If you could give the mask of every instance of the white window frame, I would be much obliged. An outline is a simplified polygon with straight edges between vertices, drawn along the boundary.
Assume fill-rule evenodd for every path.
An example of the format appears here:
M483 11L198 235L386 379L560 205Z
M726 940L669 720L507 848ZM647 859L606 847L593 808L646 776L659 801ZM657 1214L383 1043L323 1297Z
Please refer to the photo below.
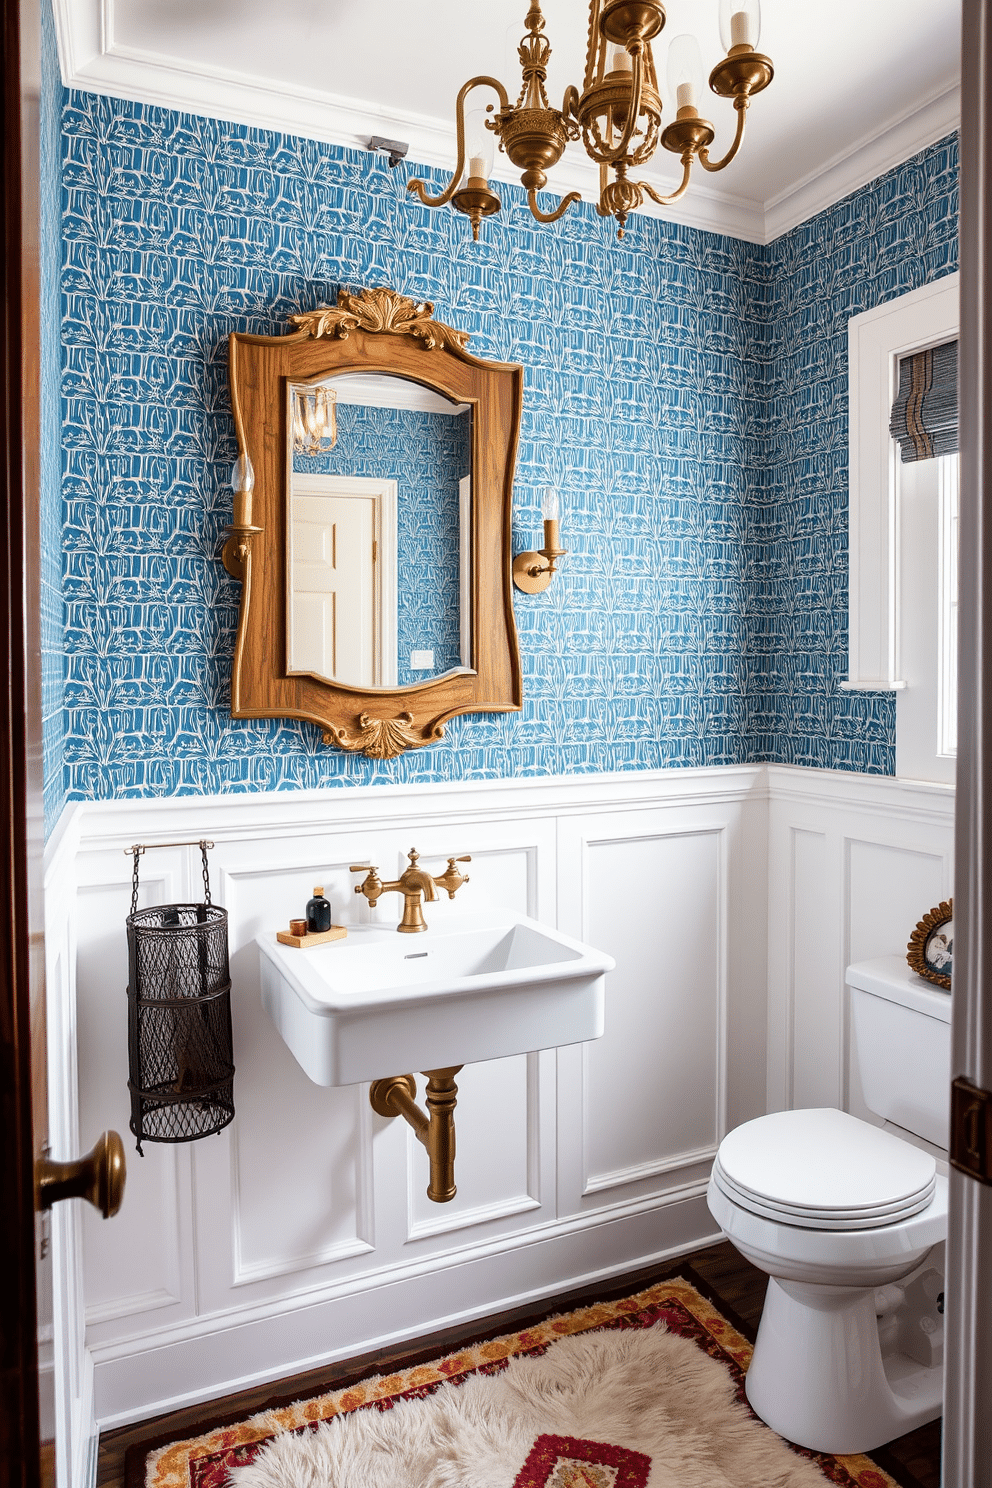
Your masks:
M950 488L940 460L940 513L922 523L919 503L903 508L910 491L900 496L901 474L917 467L900 465L897 442L889 435L889 418L897 389L900 358L957 338L959 326L959 274L952 274L851 318L848 324L849 409L849 648L848 680L839 684L847 692L905 692L895 720L895 773L952 784L956 766L947 730L947 699L940 691L950 685L944 618L948 575L932 568L934 547L944 553L947 536L944 508ZM933 601L934 638L921 634L921 602L930 610ZM927 584L932 572L940 593L931 595Z
M839 685L845 690L896 690L906 687L899 668L899 537L896 468L897 449L888 432L891 408L897 388L899 358L957 337L959 330L959 273L954 273L854 317L849 322L849 677Z

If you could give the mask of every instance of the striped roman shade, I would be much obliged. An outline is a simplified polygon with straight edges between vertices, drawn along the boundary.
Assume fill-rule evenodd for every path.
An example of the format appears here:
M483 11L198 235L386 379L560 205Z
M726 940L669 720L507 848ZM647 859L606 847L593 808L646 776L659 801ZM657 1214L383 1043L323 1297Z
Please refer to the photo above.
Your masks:
M958 451L957 342L953 341L901 358L899 366L899 387L892 409L889 429L892 437L899 442L901 462L919 461L953 453Z

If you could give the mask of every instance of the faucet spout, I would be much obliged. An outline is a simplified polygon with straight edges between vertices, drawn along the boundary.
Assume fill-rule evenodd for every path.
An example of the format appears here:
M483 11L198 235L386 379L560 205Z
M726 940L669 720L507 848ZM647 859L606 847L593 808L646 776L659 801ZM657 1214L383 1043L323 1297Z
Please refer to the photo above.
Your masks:
M356 886L355 892L364 895L370 904L375 905L382 894L389 892L401 892L404 897L404 911L397 930L403 933L416 933L428 929L422 913L422 901L434 902L438 898L436 887L445 888L450 898L454 898L457 888L467 881L454 867L456 859L450 859L446 873L436 878L418 867L419 855L414 848L408 853L409 865L397 881L383 882L379 876L377 868L364 865L352 866L351 872L364 872L366 876L362 883ZM471 861L468 857L456 861Z

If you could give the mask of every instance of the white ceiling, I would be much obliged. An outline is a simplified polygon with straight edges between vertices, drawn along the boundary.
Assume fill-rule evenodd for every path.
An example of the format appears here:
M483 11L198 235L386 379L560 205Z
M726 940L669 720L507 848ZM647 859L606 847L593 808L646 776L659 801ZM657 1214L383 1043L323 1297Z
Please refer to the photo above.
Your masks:
M73 86L364 148L372 133L409 141L411 163L453 166L453 102L461 83L476 73L496 74L514 97L520 80L515 51L528 0L293 0L54 0L64 80ZM695 225L725 230L755 241L769 240L956 127L959 113L960 0L764 0L761 48L775 62L775 82L752 105L743 153L724 174L695 183L683 205L666 213ZM581 83L588 12L586 0L545 0L546 33L552 45L548 92L558 103L567 83ZM668 24L654 51L662 78L667 39L689 29L698 35L707 67L719 57L718 0L667 0ZM577 187L592 200L596 178L580 147L572 145L551 179L560 191ZM732 137L733 108L714 98L710 116L718 129L715 152ZM641 175L662 188L672 179L674 158L662 152ZM495 175L516 179L500 156Z

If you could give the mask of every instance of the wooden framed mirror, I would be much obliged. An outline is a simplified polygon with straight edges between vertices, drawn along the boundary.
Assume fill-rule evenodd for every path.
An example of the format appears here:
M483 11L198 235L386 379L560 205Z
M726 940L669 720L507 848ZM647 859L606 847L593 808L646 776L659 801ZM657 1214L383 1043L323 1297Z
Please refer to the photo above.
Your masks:
M240 456L235 471L234 519L222 551L226 568L243 585L231 680L232 716L303 718L322 727L324 743L384 759L440 739L447 719L464 712L519 710L523 694L511 595L511 501L522 398L522 367L481 360L464 349L469 336L433 320L433 307L380 288L338 294L338 305L289 317L296 330L278 337L231 334L229 357L231 395Z

